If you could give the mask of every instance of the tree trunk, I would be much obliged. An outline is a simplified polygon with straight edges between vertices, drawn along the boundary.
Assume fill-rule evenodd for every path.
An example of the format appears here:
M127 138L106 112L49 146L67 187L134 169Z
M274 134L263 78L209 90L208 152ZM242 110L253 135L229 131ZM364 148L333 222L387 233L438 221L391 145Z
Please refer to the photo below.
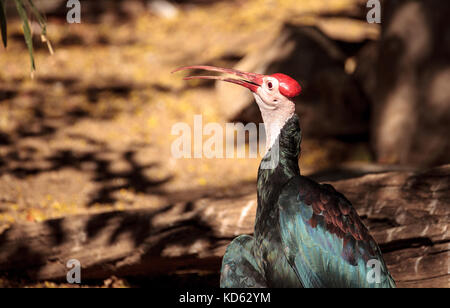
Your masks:
M377 158L380 162L406 164L418 166L431 166L448 163L450 159L450 139L448 135L450 128L450 88L446 85L450 84L450 29L448 22L450 7L447 2L439 0L390 0L383 3L382 33L378 48L377 65L371 70L376 77L376 86L373 92L373 104L372 139Z

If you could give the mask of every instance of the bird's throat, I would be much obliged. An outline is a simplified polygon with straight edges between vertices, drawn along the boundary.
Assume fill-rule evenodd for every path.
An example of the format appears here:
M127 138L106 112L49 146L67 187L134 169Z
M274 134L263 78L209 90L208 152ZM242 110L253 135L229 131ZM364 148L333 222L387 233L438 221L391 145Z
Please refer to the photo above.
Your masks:
M272 122L271 128L266 133L266 138L270 145L265 156L261 161L260 168L269 160L275 160L272 168L267 168L270 169L278 168L289 169L294 173L298 173L298 158L300 154L301 132L299 120L296 114L294 114L284 123L276 123ZM281 126L281 128L277 127Z
M286 122L281 129L273 145L262 159L258 172L257 187L258 205L255 226L257 226L265 221L271 214L275 207L280 194L284 186L294 177L300 175L298 159L300 153L301 133L298 116L294 113ZM254 228L256 233L258 228ZM274 152L277 153L274 157Z
M265 103L260 96L255 94L255 98L260 110L266 129L266 149L267 151L260 164L258 174L258 198L263 204L269 201L283 185L289 181L294 175L299 175L298 158L300 153L301 131L298 117L295 113L295 107L294 103L286 98L283 100L279 100L276 106ZM263 191L269 189L271 191Z
M266 151L273 147L277 139L280 135L281 131L287 122L295 113L295 104L287 99L283 102L279 102L277 106L267 104L263 101L259 95L254 94L255 100L259 107L263 120L265 128L266 136Z

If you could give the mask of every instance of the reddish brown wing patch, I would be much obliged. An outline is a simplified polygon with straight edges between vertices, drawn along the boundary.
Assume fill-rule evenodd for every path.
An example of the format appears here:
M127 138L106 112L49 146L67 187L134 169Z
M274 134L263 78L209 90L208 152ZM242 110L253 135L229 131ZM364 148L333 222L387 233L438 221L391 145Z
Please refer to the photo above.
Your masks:
M313 212L316 214L320 214L322 212L323 208L324 207L322 207L320 202L315 201L313 202L312 203Z
M321 185L311 182L304 182L305 186L301 187L299 196L303 202L312 207L313 213L308 223L312 228L316 228L320 225L324 227L330 234L334 234L339 238L343 239L342 256L346 261L353 265L357 264L361 257L366 263L371 256L375 256L377 252L376 244L349 201L341 194L334 189L331 185L325 184Z
M318 219L317 220L318 216L316 215L314 213L308 222L312 228L316 228L317 227Z
M340 210L343 215L349 215L351 208L348 203L341 199L340 198L338 205Z
M313 211L313 215L309 221L310 225L315 228L320 220L323 220L326 226L327 231L341 238L351 237L356 241L370 241L372 240L366 228L362 223L359 217L354 209L346 198L335 190L334 187L328 184L318 185L313 184L306 187L303 187L299 190L304 203L312 207Z

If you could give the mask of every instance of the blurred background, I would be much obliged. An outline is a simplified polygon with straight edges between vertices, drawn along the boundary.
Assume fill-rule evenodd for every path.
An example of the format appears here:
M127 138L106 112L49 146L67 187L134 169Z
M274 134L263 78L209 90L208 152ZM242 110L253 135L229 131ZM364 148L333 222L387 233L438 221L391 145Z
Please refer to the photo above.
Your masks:
M283 72L297 79L305 91L295 100L303 132L301 171L319 181L331 181L351 179L369 173L424 170L450 162L450 7L446 1L382 1L382 24L369 24L365 18L369 11L364 0L177 0L111 0L81 1L81 24L68 24L66 0L35 0L36 7L47 16L47 34L55 53L50 55L46 43L41 43L39 23L31 17L36 72L30 78L30 59L24 40L22 26L13 1L5 2L8 21L8 48L0 48L0 245L8 245L2 233L16 225L25 226L30 233L49 229L55 237L45 233L55 251L75 251L63 242L81 231L80 223L87 221L87 236L100 240L102 232L112 232L109 242L114 252L104 249L85 273L90 279L84 284L94 286L117 286L176 285L218 286L218 266L224 245L236 235L252 229L251 220L244 230L225 214L213 216L220 222L230 219L218 234L212 232L214 220L196 219L200 212L211 217L202 200L215 200L219 208L231 206L236 199L252 202L260 158L230 159L174 159L171 154L171 144L178 137L170 134L172 126L180 121L193 125L194 115L202 114L204 123L261 122L259 112L250 94L227 84L181 80L186 73L170 74L176 67L197 64L213 65L260 73ZM64 268L64 261L50 260L26 245L1 247L10 265L0 270L0 286L65 286L57 269L42 264L54 263ZM152 257L144 268L134 266L134 250L146 251ZM214 254L198 259L206 245ZM117 221L119 212L128 213L123 220ZM104 270L109 266L121 267L119 271ZM448 207L448 192L442 206ZM127 247L126 237L134 239ZM138 271L147 274L136 279ZM192 257L188 263L183 255ZM200 267L192 270L191 263Z

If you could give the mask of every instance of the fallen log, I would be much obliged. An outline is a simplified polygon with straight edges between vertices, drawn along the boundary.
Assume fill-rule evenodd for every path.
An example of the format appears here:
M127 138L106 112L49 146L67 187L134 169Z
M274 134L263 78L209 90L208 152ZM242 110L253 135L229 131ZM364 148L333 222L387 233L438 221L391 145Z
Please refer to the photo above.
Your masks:
M180 202L157 209L144 209L109 212L99 214L74 216L37 223L15 224L0 234L0 274L12 278L39 280L66 280L67 266L67 260L76 259L80 261L82 268L82 280L95 279L104 279L112 275L120 277L143 277L150 280L155 277L190 273L218 275L222 255L229 242L238 234L252 234L256 205L255 193L236 198L204 199L186 203ZM450 218L450 164L422 172L392 172L373 174L331 183L351 201L381 247L390 270L399 287L450 287L449 258L450 234L448 229ZM217 286L218 282L207 282L211 286Z

